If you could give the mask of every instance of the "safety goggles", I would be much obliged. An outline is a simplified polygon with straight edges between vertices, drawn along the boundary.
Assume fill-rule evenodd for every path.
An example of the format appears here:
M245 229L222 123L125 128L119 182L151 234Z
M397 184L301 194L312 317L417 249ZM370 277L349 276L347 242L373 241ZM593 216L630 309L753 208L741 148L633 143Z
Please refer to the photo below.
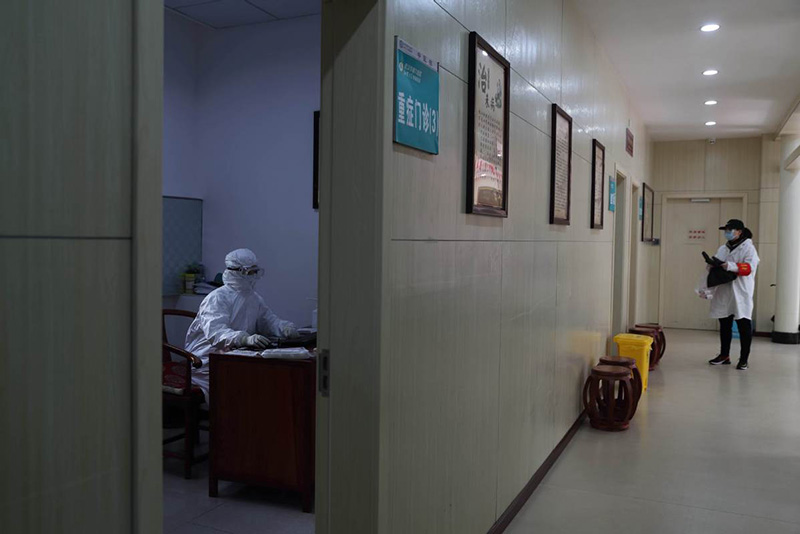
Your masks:
M235 268L228 267L225 269L232 271L237 272L245 276L259 276L263 274L264 270L265 269L255 266L251 267L233 267Z

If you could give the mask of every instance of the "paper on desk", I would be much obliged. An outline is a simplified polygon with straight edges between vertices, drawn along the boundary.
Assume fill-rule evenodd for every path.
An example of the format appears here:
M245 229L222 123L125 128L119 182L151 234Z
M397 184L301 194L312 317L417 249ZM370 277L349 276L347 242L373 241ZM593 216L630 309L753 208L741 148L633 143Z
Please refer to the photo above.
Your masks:
M307 350L303 348L280 348L276 349L268 349L260 351L257 351L242 349L233 350L226 353L230 354L267 358L293 359L305 359L312 358L312 354Z

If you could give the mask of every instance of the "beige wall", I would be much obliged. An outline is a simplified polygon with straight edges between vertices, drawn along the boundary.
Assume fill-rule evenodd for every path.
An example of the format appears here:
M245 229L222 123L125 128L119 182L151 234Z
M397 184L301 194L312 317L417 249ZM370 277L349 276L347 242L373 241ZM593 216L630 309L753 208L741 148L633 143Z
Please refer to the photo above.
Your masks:
M646 181L648 138L610 62L570 2L546 1L388 0L381 60L361 63L362 73L376 66L383 71L381 112L382 174L364 179L378 189L347 183L352 161L342 156L343 167L331 164L330 217L321 209L321 224L344 224L345 198L359 191L358 211L347 215L370 233L367 250L337 253L337 236L321 231L322 246L335 265L330 277L345 276L348 261L361 269L359 303L373 307L370 322L380 333L380 346L371 351L361 342L349 351L345 338L337 351L331 346L331 397L323 403L331 445L317 458L329 458L327 489L317 493L323 504L317 527L331 533L486 533L580 414L580 389L592 364L606 352L611 333L614 215L606 211L604 230L589 229L591 139L596 136L607 148L606 176L619 164L636 182ZM510 178L510 215L506 220L465 214L468 32L476 30L511 61ZM440 61L440 155L431 156L391 143L393 36L398 35ZM557 102L574 118L572 223L568 228L549 225L550 103ZM343 69L353 51L338 47L323 67L323 115L329 103L335 133L346 126L346 106L358 104L358 86L347 87ZM353 305L331 291L325 305L325 282L321 281L321 337L328 317L330 333L353 327ZM334 488L344 489L343 482L378 488L377 526L369 525L375 509L371 498L356 502L356 489L336 497ZM376 420L370 403L379 387L379 453L376 461L369 431ZM334 508L336 498L344 508L363 508L355 528ZM625 128L630 126L636 137L636 158L625 154ZM347 133L365 142L376 135L350 128ZM335 161L350 140L334 133L343 149L329 151ZM373 102L366 98L360 106L364 118L373 112ZM362 25L382 20L351 14ZM351 41L366 37L365 30L353 29ZM649 258L654 247L639 247L642 258ZM332 411L346 404L350 410L337 417ZM337 3L323 5L331 18ZM644 308L636 316L652 320ZM335 88L326 88L326 72Z
M386 489L382 532L484 533L511 502L574 421L581 410L579 392L590 366L605 352L611 328L614 216L607 212L604 230L589 229L591 139L596 136L607 148L607 176L620 164L634 180L645 181L647 138L613 67L570 2L510 0L503 2L400 0L391 3L387 36L399 35L441 61L441 131L439 156L427 156L401 146L393 146L385 178L391 196L388 204L390 284L386 294L391 310L386 323L390 349L382 358L385 369L381 414L385 421L382 480ZM510 143L510 216L504 220L465 214L468 30L476 30L510 61L512 68ZM574 118L572 224L566 228L549 225L550 155L550 103L557 102ZM629 123L636 136L636 159L624 152L625 130ZM642 262L648 257L646 247L640 247Z
M161 529L160 376L161 158L162 25L163 6L159 0L91 0L75 3L35 0L12 0L4 4L0 25L5 83L0 84L0 174L3 184L0 206L0 346L0 516L3 533L60 534L113 532L158 533Z
M748 202L745 222L754 234L754 242L758 249L761 260L758 274L754 316L757 332L771 332L775 297L775 289L768 286L775 282L777 250L777 224L780 154L780 143L771 140L775 136L764 136L751 138L717 139L713 145L706 140L659 142L654 143L652 169L653 180L659 193L657 203L661 204L664 194L690 194L707 195L735 193L747 195Z

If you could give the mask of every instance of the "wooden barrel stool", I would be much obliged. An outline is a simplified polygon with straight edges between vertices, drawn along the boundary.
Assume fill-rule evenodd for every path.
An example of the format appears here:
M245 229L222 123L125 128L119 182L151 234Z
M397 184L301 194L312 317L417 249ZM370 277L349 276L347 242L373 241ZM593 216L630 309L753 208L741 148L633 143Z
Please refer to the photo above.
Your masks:
M631 383L633 391L633 411L630 418L634 416L643 392L643 383L641 375L634 358L607 356L599 358L599 365L607 365L627 368L631 374Z
M633 334L648 336L653 338L653 343L651 349L649 361L649 370L652 371L658 366L661 355L661 349L660 338L658 334L655 330L644 328L633 327L628 330L628 333Z
M659 337L661 351L660 358L664 356L666 349L666 340L665 333L663 327L656 323L641 323L634 326L640 328L646 328L654 330L658 333Z
M624 367L603 365L599 365L593 368L584 386L583 397L584 406L592 427L607 431L620 431L628 429L633 409L633 392L630 370Z

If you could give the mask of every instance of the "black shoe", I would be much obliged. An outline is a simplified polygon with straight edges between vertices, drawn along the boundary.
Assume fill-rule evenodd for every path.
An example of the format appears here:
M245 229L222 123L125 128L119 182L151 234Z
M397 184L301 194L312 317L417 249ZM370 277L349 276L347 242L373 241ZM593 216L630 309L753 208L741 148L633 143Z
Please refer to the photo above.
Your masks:
M730 365L731 363L730 358L727 356L724 357L720 355L718 355L718 356L711 360L709 360L709 364L714 365Z
M739 361L736 367L737 370L747 370L748 368L748 362L746 361L739 360Z

